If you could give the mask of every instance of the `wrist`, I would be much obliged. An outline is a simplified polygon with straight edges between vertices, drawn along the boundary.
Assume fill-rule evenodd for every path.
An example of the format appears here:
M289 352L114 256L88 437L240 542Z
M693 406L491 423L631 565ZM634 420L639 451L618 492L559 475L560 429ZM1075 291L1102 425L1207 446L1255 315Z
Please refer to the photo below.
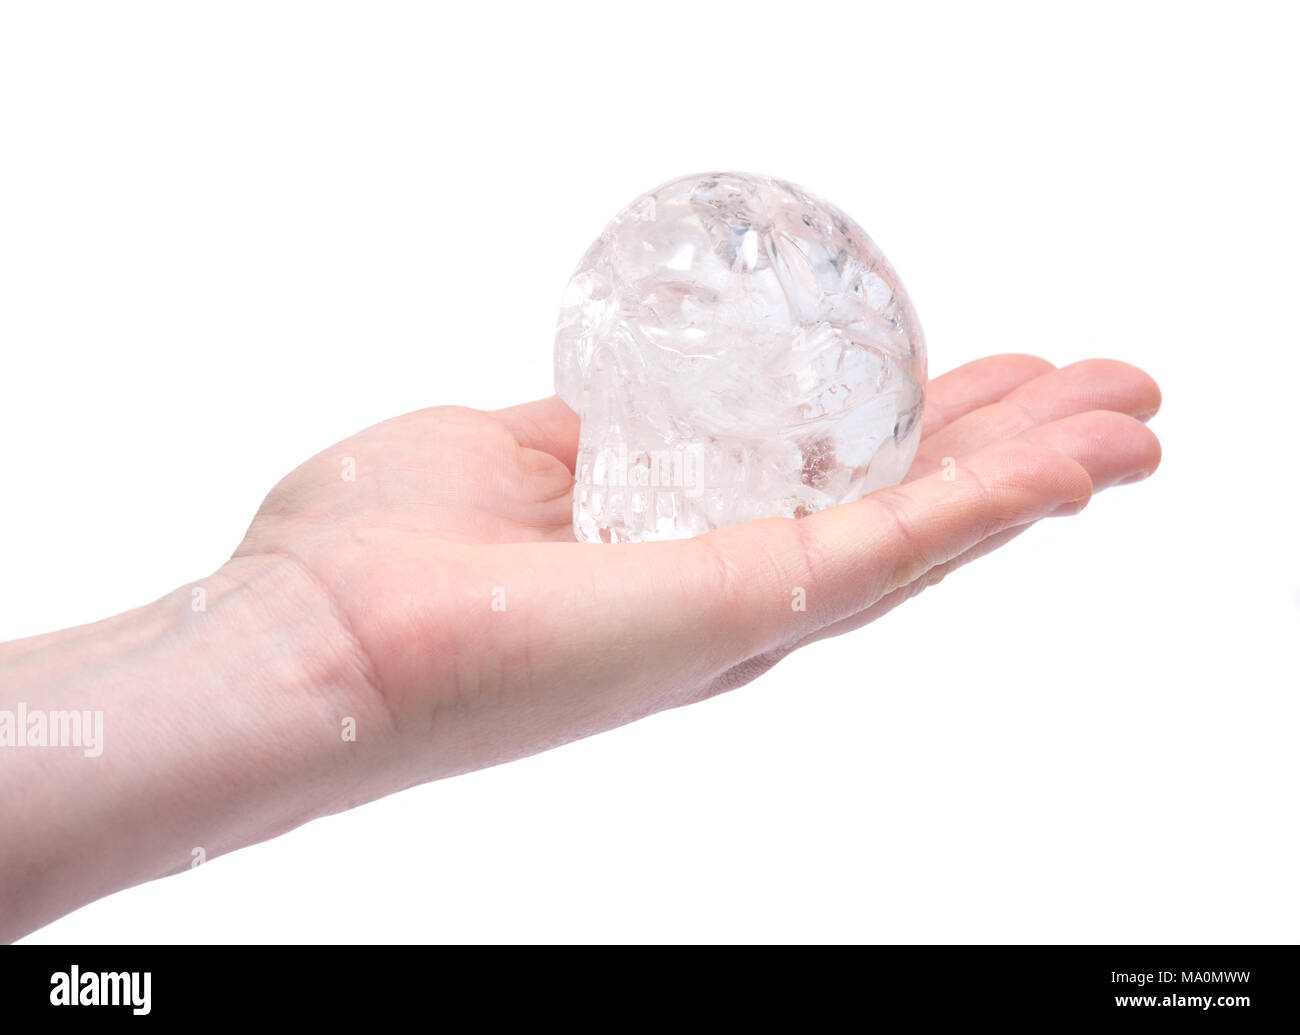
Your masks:
M326 591L293 561L275 555L234 558L212 575L118 618L34 641L9 644L0 665L0 711L46 717L46 736L0 748L0 784L7 792L5 837L0 840L0 937L12 939L102 895L192 866L374 795L369 786L386 730L381 700L368 686L364 668ZM81 745L53 743L57 716L75 714L85 719ZM349 720L371 736L346 739Z

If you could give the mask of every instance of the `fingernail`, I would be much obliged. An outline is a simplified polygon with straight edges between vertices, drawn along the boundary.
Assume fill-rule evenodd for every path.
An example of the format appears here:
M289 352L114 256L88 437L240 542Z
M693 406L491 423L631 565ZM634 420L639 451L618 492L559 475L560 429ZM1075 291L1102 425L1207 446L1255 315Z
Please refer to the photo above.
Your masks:
M1118 486L1133 484L1144 480L1150 477L1153 472L1151 469L1138 472L1123 479L1115 484Z
M1079 513L1087 504L1089 498L1084 498L1073 500L1059 506L1049 513L1048 517L1070 516Z

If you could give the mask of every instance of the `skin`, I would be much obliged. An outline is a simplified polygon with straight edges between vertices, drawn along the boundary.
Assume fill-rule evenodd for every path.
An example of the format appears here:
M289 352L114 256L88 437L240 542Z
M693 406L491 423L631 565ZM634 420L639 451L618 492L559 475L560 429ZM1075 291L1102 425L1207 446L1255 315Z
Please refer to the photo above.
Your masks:
M207 859L415 784L495 765L741 686L805 643L862 626L1047 517L1076 513L1101 489L1146 478L1160 463L1160 444L1144 423L1159 408L1160 390L1148 375L1119 361L1092 360L1057 369L1038 357L1007 355L975 361L930 382L921 449L904 484L799 520L765 519L674 542L606 545L573 542L570 495L579 419L556 397L495 412L438 406L378 424L312 458L274 486L231 559L210 577L133 611L90 625L0 645L0 708L100 710L104 715L104 749L96 759L75 748L0 748L0 936L9 941L115 890L190 868L199 847ZM807 609L791 606L801 588Z

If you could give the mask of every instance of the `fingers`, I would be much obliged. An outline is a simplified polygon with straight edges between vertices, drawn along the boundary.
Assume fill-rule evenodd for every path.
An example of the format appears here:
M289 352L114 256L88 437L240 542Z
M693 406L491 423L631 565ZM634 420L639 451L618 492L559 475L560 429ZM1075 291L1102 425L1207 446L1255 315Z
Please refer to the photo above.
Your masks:
M1096 412L1076 415L1032 431L1023 438L1037 446L1069 452L1088 470L1094 494L1114 485L1140 480L1150 475L1160 463L1161 449L1158 439L1134 418L1115 413ZM937 584L951 572L1005 545L1028 529L1030 524L1022 524L989 536L951 560L931 569L918 579L889 593L862 611L817 630L798 642L796 646L848 632L875 620L927 588Z
M705 696L711 696L737 688L757 678L795 650L814 642L848 633L871 623L930 587L937 584L953 571L1005 545L1033 526L1026 523L992 535L950 561L931 569L924 575L905 586L898 588L863 610L810 632L799 640L744 661L721 674L706 690Z
M1054 368L1048 361L1029 355L1008 354L983 358L964 365L935 379L928 384L923 434L928 435L972 410L996 401L1013 389ZM521 445L557 456L572 471L576 460L579 418L557 395L540 400L490 412L510 429Z
M1048 516L1081 509L1096 488L1148 475L1159 462L1159 445L1149 429L1128 415L1100 411L1070 416L976 451L952 468L798 520L768 520L733 526L690 540L644 545L642 591L659 621L668 620L676 643L690 643L722 671L740 662L799 642L818 630L852 617L993 537Z
M855 613L1003 529L1038 520L1066 506L1081 506L1092 494L1088 471L1068 454L1020 443L1001 443L980 452L952 471L875 493L858 502L831 508L789 525L764 523L720 531L710 548L724 555L736 572L737 594L747 592L746 606L770 621L755 627L763 650ZM805 588L804 613L791 615L788 601L794 586Z
M1047 360L1029 355L1008 354L981 358L950 371L930 381L926 388L923 437L928 437L968 412L995 402L1020 385L1055 369Z
M1013 437L1036 425L1090 410L1109 410L1147 420L1160 406L1160 390L1150 376L1128 364L1112 360L1088 360L1034 377L1013 388L1003 398L965 413L922 441L908 479L926 476L941 467L945 458L958 458L993 442Z
M818 640L840 635L869 624L926 589L936 585L954 571L1004 546L1031 528L1031 523L1010 528L990 536L953 559L933 568L920 578L886 595L864 610L817 630L796 644L796 648Z
M550 454L565 464L572 473L575 466L580 422L578 415L556 395L532 402L490 412L493 416L508 427L522 446Z
M1092 494L1088 471L1066 454L1007 442L980 452L947 475L938 474L797 520L768 520L733 526L690 540L650 545L647 590L656 607L669 609L679 627L676 638L705 639L698 647L723 667L796 642L811 632L856 613L997 532L1040 519L1065 506L1077 506ZM671 580L664 575L679 572L685 577Z
M1093 493L1115 485L1145 479L1158 467L1161 459L1161 448L1158 438L1145 424L1133 417L1117 412L1100 410L1072 415L1029 430L1021 434L1015 441L1035 448L1061 452L1071 456L1089 472Z
M956 457L1037 424L1089 409L1114 410L1147 420L1160 407L1160 389L1147 374L1123 362L1091 359L1057 371L1048 361L1031 355L1009 354L978 359L935 378L927 387L922 446L908 479L928 475L947 457ZM521 445L553 455L574 470L580 419L557 395L540 400L491 412L514 433Z

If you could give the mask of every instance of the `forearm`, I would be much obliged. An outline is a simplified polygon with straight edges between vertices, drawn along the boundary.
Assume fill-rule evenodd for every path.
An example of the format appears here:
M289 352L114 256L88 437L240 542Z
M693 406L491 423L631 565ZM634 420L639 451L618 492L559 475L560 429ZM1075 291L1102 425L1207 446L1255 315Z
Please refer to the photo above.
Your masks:
M142 608L95 625L5 645L0 665L0 780L0 939L12 940L96 898L277 834L315 817L374 795L365 775L386 727L378 700L373 713L357 716L358 704L370 708L326 597L293 564L252 557L233 562L199 585L201 598L187 587ZM346 719L352 719L370 736L344 739Z

